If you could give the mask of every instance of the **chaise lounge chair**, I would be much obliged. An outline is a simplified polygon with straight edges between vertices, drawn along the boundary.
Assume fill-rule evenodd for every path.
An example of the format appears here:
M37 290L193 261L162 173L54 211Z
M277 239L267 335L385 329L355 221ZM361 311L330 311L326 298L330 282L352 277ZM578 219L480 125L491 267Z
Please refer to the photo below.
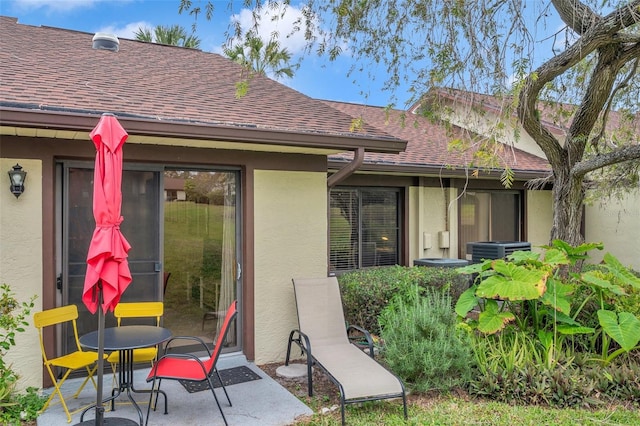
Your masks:
M349 340L348 329L345 325L341 298L337 279L333 277L314 279L293 279L299 325L299 329L294 329L289 336L285 365L289 364L292 344L296 343L307 360L308 388L309 397L313 395L312 370L313 365L321 368L338 387L340 395L342 423L345 424L345 404L402 397L404 408L404 415L407 419L406 393L403 384L399 378L385 368L374 359L374 350L369 336L369 355ZM362 332L366 332L358 327L349 326Z

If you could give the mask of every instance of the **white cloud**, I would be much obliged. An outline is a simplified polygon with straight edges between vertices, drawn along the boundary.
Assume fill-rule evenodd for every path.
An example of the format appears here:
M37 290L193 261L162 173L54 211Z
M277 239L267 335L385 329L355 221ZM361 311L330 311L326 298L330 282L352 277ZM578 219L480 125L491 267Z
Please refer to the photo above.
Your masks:
M126 24L124 27L106 26L98 29L97 32L102 32L110 34L115 34L119 38L131 39L135 39L135 34L139 28L155 28L155 25L145 21L139 21Z
M43 9L54 12L63 12L90 7L103 0L15 0L13 3L14 8L24 11L31 11L39 9Z
M294 6L290 6L282 5L276 9L272 9L268 7L264 7L259 15L258 36L263 40L268 41L277 33L276 38L282 48L285 48L293 55L300 53L304 50L308 42L305 38L303 26L298 30L294 31L297 19L304 22L303 14L301 9ZM252 12L248 9L243 9L241 12L230 17L231 22L238 22L244 33L254 26L254 18ZM284 15L280 15L284 10ZM299 27L304 24L298 24Z

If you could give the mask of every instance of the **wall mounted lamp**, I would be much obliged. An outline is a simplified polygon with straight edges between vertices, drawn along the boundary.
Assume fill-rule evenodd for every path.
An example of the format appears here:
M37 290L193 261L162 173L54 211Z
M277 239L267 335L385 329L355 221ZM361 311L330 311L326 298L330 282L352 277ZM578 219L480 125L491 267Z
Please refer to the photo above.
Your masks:
M8 172L11 184L10 187L11 192L18 198L24 191L24 182L26 178L27 172L23 171L21 165L17 164Z

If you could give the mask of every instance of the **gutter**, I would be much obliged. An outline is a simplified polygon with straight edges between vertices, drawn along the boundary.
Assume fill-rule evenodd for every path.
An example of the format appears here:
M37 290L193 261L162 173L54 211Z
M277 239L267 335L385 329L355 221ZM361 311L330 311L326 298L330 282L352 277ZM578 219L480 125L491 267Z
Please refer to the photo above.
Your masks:
M401 176L426 176L441 177L466 178L467 172L464 167L453 167L449 168L442 165L427 165L392 163L365 163L359 167L359 172L363 173L380 174L391 174ZM532 179L547 177L551 173L551 169L547 170L537 170L513 169L516 181L526 181ZM481 170L478 178L494 180L498 180L503 169ZM338 169L344 165L345 161L330 160L328 163L328 169ZM349 162L345 167L349 167Z
M342 134L327 132L303 132L289 129L267 128L249 125L233 125L221 123L209 123L182 121L174 119L162 120L125 114L115 113L121 123L130 135L152 136L201 140L220 140L232 142L293 147L300 147L326 149L341 152L356 150L363 146L371 152L396 154L405 150L407 141L391 137L369 136L346 133ZM27 128L39 128L91 132L100 115L94 111L58 111L9 107L0 102L0 125Z
M332 175L328 177L327 181L327 185L329 189L330 189L347 178L360 168L364 161L365 151L364 147L360 147L355 151L353 160L347 164L342 168Z

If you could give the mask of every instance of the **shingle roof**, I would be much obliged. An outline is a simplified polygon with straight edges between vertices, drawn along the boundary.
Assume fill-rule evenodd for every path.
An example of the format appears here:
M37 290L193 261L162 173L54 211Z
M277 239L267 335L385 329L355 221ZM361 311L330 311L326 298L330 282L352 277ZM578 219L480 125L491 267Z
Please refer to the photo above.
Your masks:
M444 126L436 124L425 118L411 113L398 110L388 110L382 107L368 106L343 102L323 101L328 105L355 118L360 118L366 123L395 136L408 141L406 150L396 155L365 153L365 164L374 165L386 165L398 171L405 167L417 171L421 168L430 169L437 169L447 166L458 168L468 165L471 160L471 152L463 153L459 151L450 150L448 144L455 137L466 138L461 129L453 128L454 136L448 134ZM540 172L546 172L550 170L548 162L544 159L515 148L510 147L505 145L501 156L503 161L515 171ZM329 156L330 160L339 161L351 158L350 153Z
M195 123L249 129L258 129L298 133L358 137L365 139L389 140L390 144L399 142L379 129L367 126L363 132L350 132L351 118L318 101L265 77L255 76L250 82L250 88L246 96L236 99L236 85L241 79L243 68L220 55L203 51L121 39L119 52L92 49L92 34L49 27L38 27L19 24L15 18L0 17L0 106L8 108L93 113L111 112L120 117L146 118L160 122Z

